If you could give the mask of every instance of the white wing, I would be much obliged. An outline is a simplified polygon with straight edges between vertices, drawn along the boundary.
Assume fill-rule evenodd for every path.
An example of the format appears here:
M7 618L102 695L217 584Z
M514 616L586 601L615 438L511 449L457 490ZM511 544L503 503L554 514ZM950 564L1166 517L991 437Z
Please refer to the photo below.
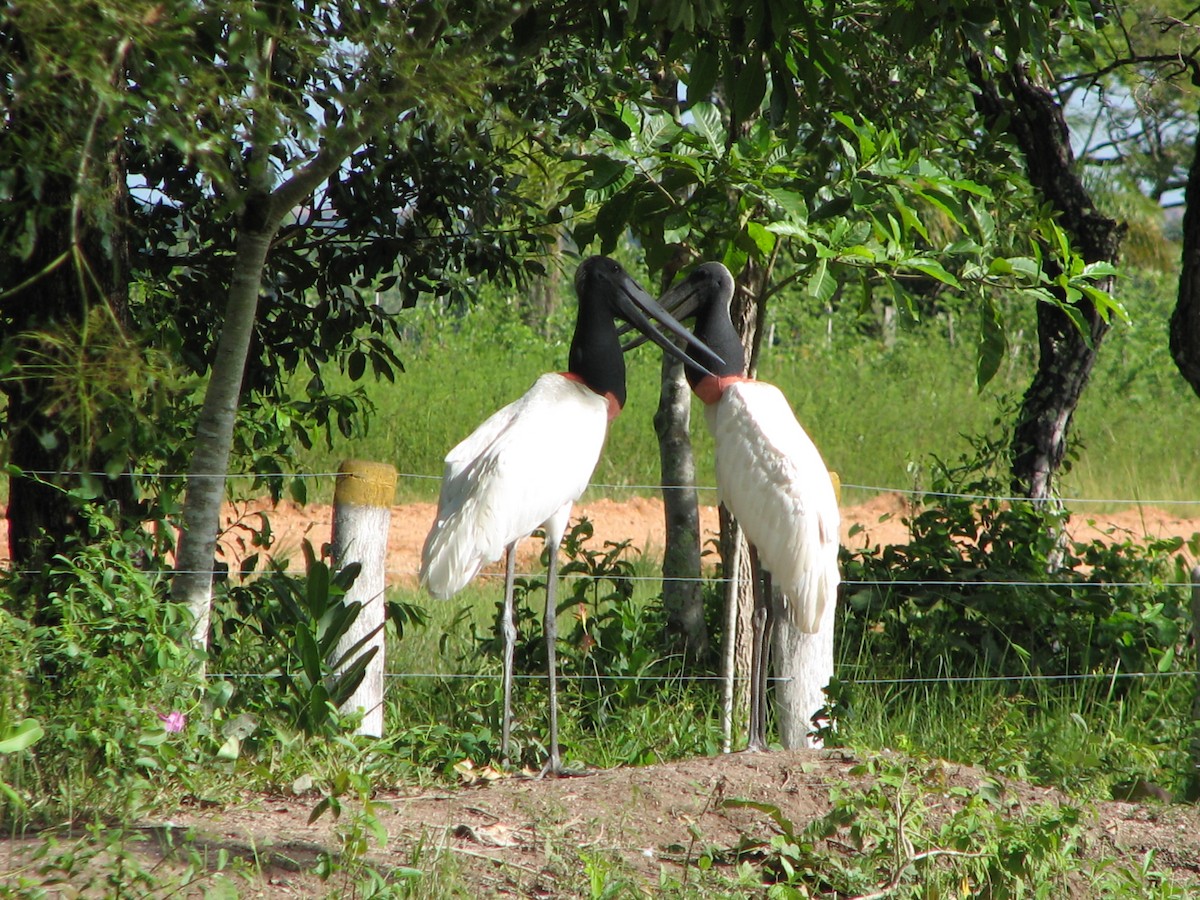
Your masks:
M420 582L435 597L446 599L461 590L485 564L498 560L508 545L522 538L560 513L563 523L571 505L584 491L597 463L607 432L607 401L583 385L558 374L542 375L523 396L495 413L447 454L437 516L423 548Z
M782 392L768 383L749 381L729 386L717 403L705 408L714 439L718 494L743 529L784 600L787 614L796 626L809 633L817 631L826 604L835 602L838 582L837 558L840 520L832 479L815 445L801 427Z

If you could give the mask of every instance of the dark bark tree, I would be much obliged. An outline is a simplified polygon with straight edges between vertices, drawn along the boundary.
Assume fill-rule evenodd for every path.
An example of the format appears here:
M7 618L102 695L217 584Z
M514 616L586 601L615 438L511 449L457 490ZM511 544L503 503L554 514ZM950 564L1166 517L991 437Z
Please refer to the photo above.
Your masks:
M977 89L976 106L993 130L1008 130L1023 154L1028 180L1052 206L1086 262L1117 262L1124 229L1120 223L1098 211L1078 171L1063 110L1050 90L1033 82L1026 70L1015 67L993 79L977 57L968 64ZM1039 355L1037 371L1025 394L1012 439L1014 492L1041 501L1052 497L1055 476L1064 458L1072 416L1087 384L1110 323L1086 296L1070 304L1063 296L1061 305L1043 302L1037 308ZM1096 286L1109 291L1112 278ZM1047 274L1055 275L1047 262Z
M668 632L683 644L683 652L688 659L700 659L710 651L700 578L701 562L700 525L697 491L695 485L695 462L690 438L691 390L685 378L682 364L663 354L660 399L653 421L659 444L665 524L665 540L663 564L663 603L667 616ZM664 279L663 290L669 286L670 278L668 274Z
M1169 344L1172 356L1180 373L1196 393L1200 396L1200 139L1198 137L1194 159L1189 171L1185 192L1185 208L1183 223L1181 267L1176 305L1170 320Z

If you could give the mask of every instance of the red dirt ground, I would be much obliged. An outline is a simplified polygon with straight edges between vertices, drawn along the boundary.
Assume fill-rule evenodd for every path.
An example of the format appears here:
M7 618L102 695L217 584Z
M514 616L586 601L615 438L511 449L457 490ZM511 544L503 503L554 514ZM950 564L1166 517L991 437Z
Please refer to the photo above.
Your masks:
M606 541L632 540L633 547L651 555L660 553L664 543L664 526L661 500L635 497L625 502L605 499L577 504L572 519L587 517L594 525L596 547ZM299 506L288 501L273 507L267 502L261 501L228 508L226 522L241 521L258 528L258 513L268 514L276 540L275 553L297 559L300 540L307 538L317 550L331 539L332 507L324 505ZM1107 513L1073 516L1068 531L1074 539L1089 540L1108 535L1116 539L1177 536L1187 539L1200 532L1200 518L1189 519L1157 507L1144 507ZM909 510L907 497L899 494L880 494L864 503L842 508L842 542L849 547L906 542L908 531L902 520ZM388 569L390 581L415 580L423 540L434 518L436 506L429 502L393 506L390 525ZM234 528L225 543L233 561L249 552L247 531ZM701 507L702 544L718 536L717 507ZM531 558L541 550L539 542L526 541L522 553ZM852 537L848 534L854 525L861 529Z

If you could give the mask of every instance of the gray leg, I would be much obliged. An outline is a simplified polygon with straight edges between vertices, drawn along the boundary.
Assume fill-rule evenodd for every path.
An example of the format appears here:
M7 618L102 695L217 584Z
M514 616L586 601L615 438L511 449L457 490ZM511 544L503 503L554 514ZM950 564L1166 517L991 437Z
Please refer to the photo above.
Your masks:
M768 747L766 737L766 723L767 683L769 664L770 630L773 623L771 614L770 577L760 567L756 548L750 546L750 555L753 601L750 688L750 715L747 750L764 752Z
M549 757L541 773L556 775L561 774L561 761L558 742L558 715L556 673L557 669L556 652L557 630L556 589L558 563L557 558L557 546L550 550L546 590L546 606L544 622L544 628L547 656L549 707Z
M501 621L501 629L503 640L503 699L502 722L502 764L509 765L509 760L511 721L511 708L514 654L516 635L514 616L513 592L515 576L516 542L506 547L506 566L504 603Z

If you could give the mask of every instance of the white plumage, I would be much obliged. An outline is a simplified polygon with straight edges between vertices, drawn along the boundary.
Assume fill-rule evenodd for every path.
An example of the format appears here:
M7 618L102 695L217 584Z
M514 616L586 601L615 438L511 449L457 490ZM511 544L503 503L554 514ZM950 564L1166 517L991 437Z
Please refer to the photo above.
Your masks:
M771 650L775 643L780 734L785 747L820 745L808 730L810 721L823 705L823 689L833 675L832 633L839 580L837 561L840 519L833 478L781 392L772 385L747 378L743 344L731 321L730 306L735 290L734 278L724 264L712 262L700 265L661 298L661 305L679 318L696 317L696 336L721 360L706 371L684 365L689 384L704 403L707 421L714 438L717 494L744 531L752 555L753 609L752 614L749 749L766 749L766 690ZM726 701L732 708L732 666L727 671Z
M835 602L839 579L837 563L840 518L833 483L817 448L797 420L785 396L773 384L741 380L726 387L718 401L705 406L706 419L715 443L715 465L718 496L742 527L749 542L756 547L762 567L771 574L773 584L784 606L783 612L794 626L810 634L818 631L826 605Z
M713 361L720 360L655 302L614 260L592 256L576 270L575 287L579 300L575 329L568 355L568 372L542 375L522 397L492 415L447 454L438 512L423 549L420 582L435 598L450 598L475 577L483 566L506 554L505 591L499 626L504 643L501 753L507 762L510 736L514 648L517 635L514 616L515 549L519 541L543 525L549 554L543 627L547 659L549 723L548 759L543 772L558 774L562 770L558 741L556 672L557 608L556 604L557 554L574 502L585 490L605 441L608 423L626 401L625 367L614 317L623 319L678 359L695 362L658 330L650 317Z
M608 421L608 402L583 384L558 373L543 374L523 396L493 414L447 454L437 517L423 548L420 582L435 597L447 600L476 576L482 567L499 559L507 547L545 525L547 545L553 549L560 543L574 502L583 493L598 461L606 437Z

